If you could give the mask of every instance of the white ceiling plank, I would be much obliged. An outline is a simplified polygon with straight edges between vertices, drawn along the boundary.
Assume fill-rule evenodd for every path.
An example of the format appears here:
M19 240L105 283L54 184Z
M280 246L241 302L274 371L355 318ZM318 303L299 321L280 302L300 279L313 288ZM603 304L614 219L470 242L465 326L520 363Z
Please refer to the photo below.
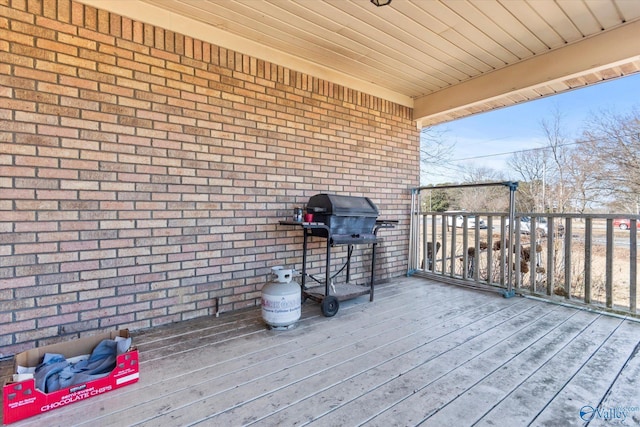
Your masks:
M559 35L564 43L569 43L578 40L584 36L576 27L572 21L558 5L556 2L529 0L529 5L533 7L538 15ZM557 45L550 47L555 48L561 46Z
M522 1L502 0L501 4L527 28L527 31L531 33L539 40L543 47L538 50L533 50L537 54L543 53L548 50L553 46L560 46L564 44L564 41L558 33L554 30L549 25L530 5L528 1Z
M477 30L478 34L472 35L469 33L473 40L489 53L498 58L505 64L515 63L520 59L530 56L531 52L523 49L521 44L517 42L499 25L493 19L493 13L499 14L499 11L503 9L501 5L494 0L486 0L481 2L459 1L446 2L445 4L460 17L464 19L469 32L473 29Z
M601 29L605 29L620 25L622 22L622 18L618 9L613 0L604 1L600 0L584 0L585 5L588 7Z
M494 2L474 2L474 4L480 11L491 19L495 26L502 30L500 42L515 55L521 59L529 57L534 54L546 51L547 47L540 39L519 20L514 15L511 11L500 3Z
M583 1L567 0L557 0L558 5L570 18L573 23L580 33L584 36L602 31L602 28L599 23L595 18L591 11ZM606 4L607 0L602 2Z
M638 18L637 13L639 2L635 0L613 0L617 8L622 14L622 19L621 23L626 22L624 23L630 22Z

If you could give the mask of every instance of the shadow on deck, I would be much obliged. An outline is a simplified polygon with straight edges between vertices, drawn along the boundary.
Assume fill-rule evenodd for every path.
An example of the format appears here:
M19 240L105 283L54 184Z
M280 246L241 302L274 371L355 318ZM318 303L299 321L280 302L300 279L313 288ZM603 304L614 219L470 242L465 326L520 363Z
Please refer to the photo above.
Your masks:
M506 299L497 294L442 284L416 277L400 278L376 288L376 301L368 303L368 295L342 304L336 317L323 318L318 304L310 301L303 304L303 315L296 327L286 332L265 329L259 309L194 320L133 333L134 343L140 351L140 381L133 385L35 417L11 425L16 426L122 426L235 425L288 426L298 425L343 426L370 425L374 426L561 425L584 425L588 416L594 416L591 425L640 425L640 322L520 297Z

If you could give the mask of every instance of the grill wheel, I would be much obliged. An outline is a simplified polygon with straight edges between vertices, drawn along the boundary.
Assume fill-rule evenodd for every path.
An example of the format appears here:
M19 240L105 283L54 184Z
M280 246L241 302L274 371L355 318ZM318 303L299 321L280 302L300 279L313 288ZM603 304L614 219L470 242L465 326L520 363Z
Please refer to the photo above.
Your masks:
M324 297L321 304L321 308L322 312L325 317L332 317L338 312L339 308L339 302L337 298L333 296L329 295Z

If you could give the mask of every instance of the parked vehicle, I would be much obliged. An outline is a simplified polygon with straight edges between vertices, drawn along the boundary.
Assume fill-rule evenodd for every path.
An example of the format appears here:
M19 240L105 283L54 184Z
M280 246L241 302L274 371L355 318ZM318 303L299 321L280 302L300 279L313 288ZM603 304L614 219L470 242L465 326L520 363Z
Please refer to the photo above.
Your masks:
M541 237L545 237L549 234L547 218L542 217L535 218L536 236ZM520 234L531 234L531 217L527 216L519 217L520 221ZM564 236L564 226L559 223L555 223L555 230L556 236ZM509 222L507 218L507 229L509 226Z
M631 225L631 220L629 219L614 219L613 222L613 226L618 228L622 230L626 230L630 229ZM640 220L636 220L636 227L640 229Z
M444 214L449 214L447 217L447 226L452 227L455 220L455 227L459 228L463 227L464 221L464 217L466 216L467 220L467 224L468 228L475 228L476 220L475 215L468 215L464 215L464 211L448 211ZM479 229L487 229L486 223L482 218L478 219ZM453 213L455 215L449 215Z

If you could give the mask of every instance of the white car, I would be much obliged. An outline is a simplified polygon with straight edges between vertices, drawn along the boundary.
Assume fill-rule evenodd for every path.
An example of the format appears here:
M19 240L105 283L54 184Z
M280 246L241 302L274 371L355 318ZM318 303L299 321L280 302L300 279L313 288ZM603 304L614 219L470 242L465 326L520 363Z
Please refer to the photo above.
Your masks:
M548 234L548 226L547 219L543 217L535 218L536 235L542 237L546 237ZM520 234L531 234L531 218L528 216L520 217ZM564 233L564 226L561 224L555 224L557 236L562 236ZM507 228L509 227L509 219L506 224Z
M444 212L447 216L447 226L452 227L455 219L455 226L458 228L462 228L464 223L464 214L460 211L448 211ZM475 215L466 215L467 219L467 225L469 229L474 228L476 223L476 219ZM487 229L487 226L484 220L480 219L478 220L480 230L481 229Z

